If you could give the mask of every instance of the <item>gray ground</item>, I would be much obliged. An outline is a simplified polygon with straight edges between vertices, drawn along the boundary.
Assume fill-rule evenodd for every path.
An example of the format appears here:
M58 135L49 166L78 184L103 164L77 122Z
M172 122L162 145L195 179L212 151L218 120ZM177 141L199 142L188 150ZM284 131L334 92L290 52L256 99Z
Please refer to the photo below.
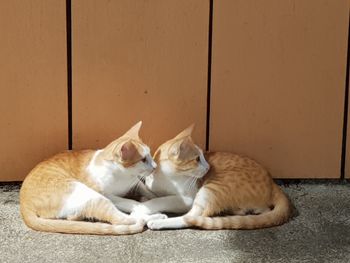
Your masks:
M18 187L0 187L0 262L149 262L296 262L350 262L350 184L305 184L291 185L283 188L290 197L297 209L298 213L290 222L282 226L263 230L245 231L224 230L220 231L182 230L153 232L148 230L140 234L129 236L89 236L56 234L35 232L27 228L22 221L19 214Z

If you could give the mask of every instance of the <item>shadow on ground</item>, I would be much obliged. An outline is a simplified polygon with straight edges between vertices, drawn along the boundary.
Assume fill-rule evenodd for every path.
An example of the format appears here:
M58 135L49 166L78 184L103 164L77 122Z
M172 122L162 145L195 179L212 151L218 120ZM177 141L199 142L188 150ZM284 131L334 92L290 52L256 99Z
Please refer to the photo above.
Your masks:
M70 235L35 232L29 229L23 224L19 213L18 188L14 187L10 188L0 187L0 248L1 262L150 262L316 262L349 262L350 256L350 184L328 184L316 185L301 184L282 187L284 191L289 195L298 212L297 216L283 226L260 230L238 231L231 230L213 231L205 231L192 229L171 231L146 231L140 234L129 236L96 236Z

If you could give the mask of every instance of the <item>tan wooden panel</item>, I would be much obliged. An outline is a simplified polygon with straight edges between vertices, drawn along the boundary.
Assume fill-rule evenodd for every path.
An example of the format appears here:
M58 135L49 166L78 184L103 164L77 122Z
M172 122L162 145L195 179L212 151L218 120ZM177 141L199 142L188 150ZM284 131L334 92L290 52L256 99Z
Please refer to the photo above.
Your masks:
M203 146L205 141L206 95L208 18L208 1L165 0L143 1L133 0L103 1L91 0L75 0L73 4L73 149L102 147L140 120L144 122L141 134L145 141L154 148L180 131L193 122L197 125L194 135L196 141Z
M305 0L282 1L278 0L256 1L221 0L214 2L213 54L211 132L210 149L215 150L228 150L251 156L266 166L275 178L339 178L341 153L343 109L348 19L349 9L348 0Z
M350 178L350 108L348 104L348 111L347 136L346 154L345 163L345 178ZM350 68L348 68L349 72L348 73L350 76ZM349 15L349 25L350 23L350 13ZM350 101L350 96L348 96L348 100ZM348 58L349 60L349 56L350 54L348 54ZM350 83L347 83L347 85L350 85ZM350 5L350 0L349 2L349 7ZM348 79L347 81L349 82L350 80ZM349 28L349 32L350 34L350 30ZM348 51L349 53L349 50Z
M15 181L22 180L33 166L41 160L59 151L66 149L67 141L67 114L66 97L67 91L66 74L65 1L45 0L12 0L10 1L0 1L0 90L1 94L0 101L0 120L1 124L0 135L1 140L0 157L0 181Z

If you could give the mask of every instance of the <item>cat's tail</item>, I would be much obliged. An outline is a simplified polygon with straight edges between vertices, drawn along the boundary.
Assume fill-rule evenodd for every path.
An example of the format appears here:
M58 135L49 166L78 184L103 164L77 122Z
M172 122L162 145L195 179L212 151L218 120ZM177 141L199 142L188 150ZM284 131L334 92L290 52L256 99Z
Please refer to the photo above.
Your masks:
M74 221L57 219L47 219L38 217L34 212L28 209L22 208L21 210L23 219L28 227L38 231L51 232L65 233L72 234L80 234L103 235L122 235L133 234L138 233L143 231L144 227L144 222L145 221L141 220L132 225L112 225L107 223L78 221Z
M254 229L270 227L280 225L288 221L291 216L292 212L292 206L288 198L279 187L275 184L273 184L272 193L272 199L273 209L267 212L257 215L234 216L214 217L192 216L185 216L184 218L185 222L191 226L195 226L204 229Z

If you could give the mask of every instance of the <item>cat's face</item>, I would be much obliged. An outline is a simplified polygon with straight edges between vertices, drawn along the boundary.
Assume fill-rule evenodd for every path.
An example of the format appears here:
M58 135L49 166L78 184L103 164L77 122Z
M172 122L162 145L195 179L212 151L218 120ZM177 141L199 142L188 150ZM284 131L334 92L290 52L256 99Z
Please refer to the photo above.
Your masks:
M205 159L202 151L193 141L191 137L191 133L193 129L193 126L190 126L174 138L168 141L159 147L155 154L155 158L163 173L170 176L183 175L189 176L197 178L201 178L207 173L209 169L209 165Z
M142 141L139 137L138 133L142 123L139 122L121 137L111 143L103 150L104 154L104 160L110 162L127 175L128 174L135 176L142 177L149 175L157 166L152 157L150 153L149 147L145 144Z

